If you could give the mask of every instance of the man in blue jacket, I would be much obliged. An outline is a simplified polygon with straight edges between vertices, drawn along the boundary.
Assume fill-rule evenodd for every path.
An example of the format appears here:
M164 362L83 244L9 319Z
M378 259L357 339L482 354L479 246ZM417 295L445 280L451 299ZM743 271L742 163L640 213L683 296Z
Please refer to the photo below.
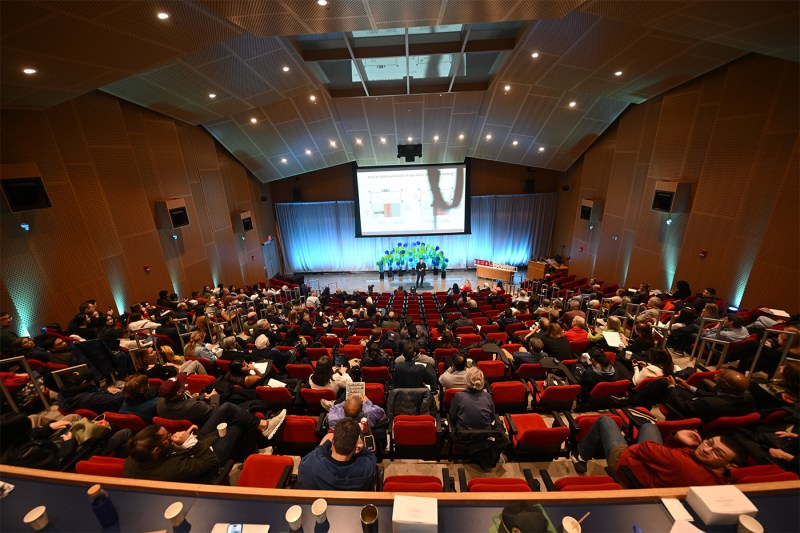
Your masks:
M351 418L343 418L337 423L333 433L327 433L317 448L301 459L298 472L298 477L301 489L322 490L364 491L371 490L376 469L376 456L364 447L360 437L361 430L357 421Z

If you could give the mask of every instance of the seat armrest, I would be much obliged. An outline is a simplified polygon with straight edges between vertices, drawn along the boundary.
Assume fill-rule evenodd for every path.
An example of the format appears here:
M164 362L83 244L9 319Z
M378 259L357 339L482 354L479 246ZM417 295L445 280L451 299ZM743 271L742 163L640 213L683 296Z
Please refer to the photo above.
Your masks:
M217 476L211 484L214 485L228 485L228 477L234 465L234 460L228 460L220 469Z
M447 467L442 467L442 476L443 492L454 492L453 479L450 475L449 471Z
M621 485L625 486L625 483L620 478L616 471L609 466L606 466L604 470L605 470L606 474L610 477L617 483ZM622 468L628 469L628 467L624 467Z
M540 469L539 472L546 489L548 492L552 492L556 491L555 486L551 477L546 469Z
M570 412L566 411L565 410L562 414L565 416L568 422L571 431L575 431L577 432L580 428L578 424L572 416Z
M376 489L379 493L383 491L383 486L384 482L385 472L382 466L378 466L377 469L377 474Z
M496 353L498 354L499 358L505 365L505 366L509 368L513 368L513 364L510 361L505 353L505 350L500 350L500 351Z
M535 379L533 379L529 380L529 382L533 387L536 393L537 394L541 395L542 394L542 390L538 384L537 384Z
M566 426L564 422L561 418L560 413L557 411L552 411L551 414L553 417L554 421L552 426L550 427L561 427Z
M511 435L515 435L519 432L510 414L506 414L505 416L505 420L506 420L509 432Z
M290 481L293 469L292 465L286 465L283 470L277 484L277 488L288 488L289 482Z
M464 467L458 469L459 487L459 492L468 492L468 486L466 478L466 473Z
M319 415L315 429L316 435L321 436L328 426L327 421L327 414L323 414L325 413Z
M539 481L534 478L532 471L528 468L523 469L523 474L528 485L534 492L541 492L541 485Z
M625 415L629 423L625 424L623 418L623 423L626 430L630 427L641 428L642 423L639 419L631 414L632 407L624 407L620 409Z

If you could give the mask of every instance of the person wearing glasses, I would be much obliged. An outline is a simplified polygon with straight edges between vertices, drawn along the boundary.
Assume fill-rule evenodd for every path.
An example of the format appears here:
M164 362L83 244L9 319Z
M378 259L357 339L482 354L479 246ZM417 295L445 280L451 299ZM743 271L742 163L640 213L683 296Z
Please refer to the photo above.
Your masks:
M626 442L614 420L609 417L600 417L574 451L569 456L577 473L584 474L587 470L587 461L602 451L608 465L618 473L621 479L626 479L623 466L628 469L644 488L657 488L729 484L727 475L730 470L746 464L747 451L733 435L716 436L704 439L696 430L681 430L674 433L673 438L679 447L670 447L663 445L660 430L653 424L647 421L639 429L638 443L629 446Z

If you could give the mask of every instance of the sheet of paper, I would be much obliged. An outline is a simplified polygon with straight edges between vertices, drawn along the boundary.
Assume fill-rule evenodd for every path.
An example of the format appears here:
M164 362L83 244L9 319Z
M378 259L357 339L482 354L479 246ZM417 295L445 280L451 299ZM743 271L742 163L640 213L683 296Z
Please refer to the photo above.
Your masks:
M393 522L399 523L437 525L438 523L438 511L436 498L396 495L394 501L392 517Z
M606 342L610 347L617 348L622 345L620 334L616 332L610 331L603 331L603 336Z
M661 498L662 504L664 505L675 521L693 521L693 517L678 499L674 498Z
M269 387L286 387L286 384L278 380L271 378L270 378L267 383L268 388Z
M263 375L267 372L269 366L269 362L258 362L253 364L257 370L258 369Z
M670 533L704 533L703 531L691 523L684 520L680 520L675 522L669 532Z

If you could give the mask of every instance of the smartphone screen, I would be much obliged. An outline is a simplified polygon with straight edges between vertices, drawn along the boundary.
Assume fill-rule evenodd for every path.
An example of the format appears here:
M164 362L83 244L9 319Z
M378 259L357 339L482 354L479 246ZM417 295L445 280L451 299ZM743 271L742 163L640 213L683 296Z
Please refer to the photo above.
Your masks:
M375 451L375 447L374 436L372 435L364 435L363 437L364 447L369 450L373 452Z
M242 524L229 524L227 529L227 533L242 533Z

